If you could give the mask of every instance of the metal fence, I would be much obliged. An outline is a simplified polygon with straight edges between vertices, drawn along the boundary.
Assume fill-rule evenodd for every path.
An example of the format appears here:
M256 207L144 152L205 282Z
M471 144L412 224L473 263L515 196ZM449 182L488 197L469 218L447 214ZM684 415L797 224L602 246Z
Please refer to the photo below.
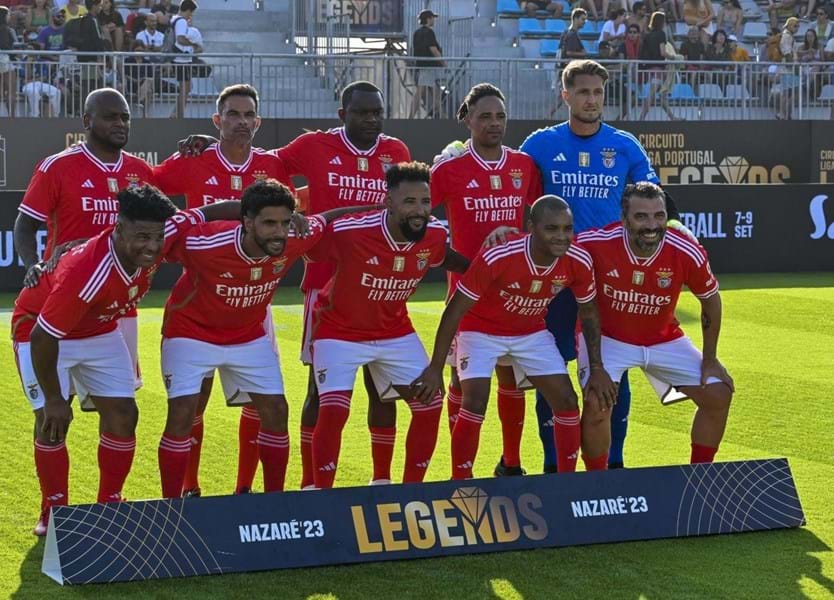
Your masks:
M478 82L491 82L503 89L512 119L561 119L567 115L567 109L559 100L559 65L558 61L464 58L445 58L443 67L418 67L413 57L360 55L306 55L202 54L200 64L171 63L182 55L112 53L104 55L14 51L0 74L0 116L79 116L87 92L98 87L111 86L121 90L129 100L134 117L207 116L213 113L215 97L224 86L241 82L252 83L261 91L261 115L270 118L330 118L335 114L341 89L350 82L359 79L372 81L384 91L389 118L453 118L466 92ZM663 63L645 64L605 61L611 76L607 88L604 117L609 120L663 120L685 118L690 120L831 119L834 105L834 65L830 63L777 64L757 63Z

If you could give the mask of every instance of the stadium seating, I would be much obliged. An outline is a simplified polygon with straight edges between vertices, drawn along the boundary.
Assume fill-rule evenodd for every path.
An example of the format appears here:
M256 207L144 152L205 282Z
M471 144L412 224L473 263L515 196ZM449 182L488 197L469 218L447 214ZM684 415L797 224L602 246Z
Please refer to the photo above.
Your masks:
M547 19L545 22L545 32L549 35L554 35L560 37L567 28L567 24L566 21L559 19Z
M504 16L516 16L524 14L518 3L514 0L497 0L497 14Z
M698 87L697 94L699 98L706 100L718 100L722 101L726 99L723 91L719 85L715 84L700 84Z
M822 86L820 93L817 99L820 101L823 101L827 103L831 103L834 99L834 85L830 84L827 84Z
M749 22L744 24L743 34L742 35L744 40L752 42L757 41L764 41L768 36L768 25L763 22Z
M583 40L582 43L589 55L594 56L598 54L599 48L599 44L598 40Z
M551 39L544 39L540 41L539 50L540 56L545 57L554 57L558 56L559 50L559 40Z
M521 17L518 22L519 34L523 36L544 36L545 31L542 27L542 23L538 18Z
M695 93L691 85L687 83L675 83L673 86L669 96L670 101L673 101L683 103L690 104L698 100L698 96Z

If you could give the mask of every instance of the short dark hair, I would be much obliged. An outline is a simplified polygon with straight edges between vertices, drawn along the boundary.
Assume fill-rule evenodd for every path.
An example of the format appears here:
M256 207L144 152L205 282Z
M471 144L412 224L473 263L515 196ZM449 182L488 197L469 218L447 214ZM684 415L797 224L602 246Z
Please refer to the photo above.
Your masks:
M632 5L632 12L634 13L638 12L638 10L645 7L645 3L643 1L639 0Z
M227 99L234 96L249 97L254 101L256 110L258 109L259 103L259 97L256 88L249 84L235 84L224 88L220 93L216 101L217 113L222 114L223 106Z
M659 186L653 183L646 181L643 181L632 184L628 184L625 188L621 200L621 207L623 215L627 214L630 204L631 197L636 196L644 198L660 198L664 200L664 209L666 209L666 198L663 189Z
M586 10L582 8L574 8L571 12L571 22L575 21L576 20L581 16L583 16L587 17L588 14Z
M653 31L658 31L662 30L665 26L666 22L666 14L660 11L656 11L651 14L649 24L649 29Z
M533 204L530 211L530 220L535 224L540 222L545 212L561 212L570 210L569 204L561 197L554 195L544 195L537 199Z
M584 59L570 61L562 73L562 84L565 89L573 87L576 77L583 75L593 75L601 77L604 84L609 78L609 74L606 68L596 61Z
M499 98L502 102L506 99L499 88L489 83L480 83L472 87L464 99L458 111L457 115L458 121L463 121L468 114L470 110L481 98L493 96Z
M0 25L6 25L7 23L10 12L9 8L3 5L0 5Z
M184 0L180 3L179 10L180 12L189 11L196 11L198 8L198 3L194 0Z
M101 3L101 0L84 0L85 8L89 11L91 10L94 5Z
M612 20L617 18L617 17L626 15L627 11L623 8L618 8L620 9L614 9L610 11L610 17Z
M346 86L343 90L341 96L341 107L346 110L350 103L354 92L365 92L382 94L381 90L374 84L368 81L355 81Z
M403 182L423 182L427 184L430 182L430 168L424 163L416 161L404 162L396 164L390 167L385 174L386 185L388 190L398 187Z
M246 188L241 197L241 222L244 217L255 218L266 207L285 207L291 212L296 211L296 199L289 187L274 179L266 179L257 181Z
M119 203L118 215L120 220L124 220L132 222L140 221L155 222L164 222L176 213L177 209L170 199L157 188L149 184L144 184L139 186L130 186L119 191L116 196Z

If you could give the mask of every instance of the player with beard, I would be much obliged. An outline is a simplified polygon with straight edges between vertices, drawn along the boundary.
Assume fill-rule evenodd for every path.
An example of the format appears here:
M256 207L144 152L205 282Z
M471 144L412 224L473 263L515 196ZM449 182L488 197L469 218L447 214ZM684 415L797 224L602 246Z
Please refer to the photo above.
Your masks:
M385 199L385 172L391 165L410 160L410 154L404 142L382 133L384 118L384 103L381 91L369 81L357 81L346 86L342 92L338 115L344 126L324 131L306 132L276 151L290 174L303 176L308 182L309 201L305 211L308 216L337 207L378 204ZM391 403L380 403L367 369L363 369L365 387L369 397L368 422L371 438L373 472L371 483L390 483L390 471L396 434L396 406ZM307 263L301 287L305 294L301 361L312 366L310 349L312 311L320 291L335 272L332 262ZM312 437L317 420L319 400L311 366L309 374L307 395L302 412L300 437L302 465L302 488L313 487ZM202 136L192 136L184 142L182 151L186 153L198 152L212 139Z
M289 449L287 426L287 405L274 335L264 328L263 312L269 309L275 289L294 261L318 243L329 221L348 212L372 209L368 207L336 209L311 218L310 235L301 239L290 226L297 202L290 189L273 179L254 183L243 192L240 207L240 223L220 222L193 226L168 252L169 259L182 263L185 269L166 302L162 335L162 371L168 394L168 418L159 448L159 462L163 497L179 498L191 450L191 427L201 396L202 383L206 374L218 370L227 401L243 393L249 396L259 416L258 450L263 469L265 492L283 490Z
M712 462L724 433L734 388L733 380L716 356L721 322L721 302L718 283L711 271L705 249L686 235L667 227L668 218L663 191L656 184L641 182L625 189L622 200L622 221L580 234L577 238L592 256L599 293L598 298L602 334L601 347L606 370L615 382L629 368L641 368L657 388L661 385L693 400L697 407L691 430L691 463ZM610 419L592 405L583 410L583 456L595 457L603 468L607 449L605 441L610 434ZM681 289L685 284L701 303L701 321L704 353L699 352L681 329L675 317L675 310ZM587 379L589 362L585 344L580 338L578 364L581 383ZM594 447L586 447L586 441L595 443Z
M521 229L524 224L525 207L532 204L541 194L541 176L531 157L502 145L507 125L507 113L502 92L492 84L482 83L471 88L459 109L458 118L471 131L470 140L459 155L440 160L432 167L431 184L433 206L444 206L450 227L452 248L470 260L474 259L485 240L496 227L503 226ZM495 369L498 380L498 412L502 427L503 457L493 473L497 476L524 475L520 460L520 449L525 409L524 392L517 389L512 368L501 361ZM452 370L447 405L450 431L454 426L461 404L461 388L456 366L456 344L453 343L446 360ZM447 300L452 298L460 276L449 272Z
M470 262L446 246L447 230L432 216L428 167L420 163L402 163L390 167L386 173L386 209L370 214L335 221L324 241L309 254L312 259L330 261L337 269L317 298L312 326L314 371L320 402L312 444L315 488L331 488L335 479L343 429L349 415L350 401L357 369L366 365L381 400L405 399L413 413L407 437L403 482L423 481L435 447L442 408L442 396L440 392L417 401L411 383L428 364L428 357L409 319L406 303L430 267L439 267L462 273Z
M602 227L620 218L620 202L624 188L628 182L647 181L658 184L658 178L645 151L634 136L601 122L608 72L602 65L590 60L573 60L562 72L562 97L570 109L569 121L533 132L519 148L531 156L541 171L544 193L559 196L569 203L574 219L574 228L577 233L596 227ZM575 334L578 305L569 289L555 297L549 308L546 319L548 328L555 337L562 356L569 362L576 357ZM612 444L608 463L611 468L623 466L622 448L626 436L630 397L627 372L622 372L617 402L611 412ZM545 453L544 472L556 472L551 410L542 395L537 394L537 406L541 440Z
M129 107L123 95L115 89L104 88L91 92L86 98L82 120L87 139L84 143L75 145L60 153L47 157L37 165L20 206L14 226L15 248L27 271L24 281L26 287L34 286L42 274L55 267L56 261L49 261L74 244L92 237L115 225L118 215L117 193L125 187L154 182L152 168L144 161L123 151L129 139L131 117ZM130 351L134 367L136 389L142 386L138 358L138 340L135 310L118 321ZM36 233L45 222L47 231L47 241L42 262L38 260ZM82 408L94 409L83 397Z
M238 84L223 89L216 100L217 111L211 119L219 132L220 139L206 148L201 154L188 156L176 152L153 170L158 186L168 195L185 195L187 209L226 200L240 200L244 190L254 183L268 178L276 180L292 188L292 183L280 158L252 145L261 123L258 113L259 99L257 90L252 85ZM251 406L249 397L244 393L236 397L235 404L243 405L239 426L239 458L235 494L250 492L258 463L258 449L257 440L260 427L257 410ZM191 432L191 450L183 487L183 496L201 496L198 474L204 430L204 414L212 389L213 373L204 380ZM267 310L264 326L270 335L274 335L271 310Z
M596 294L591 256L579 245L573 243L572 216L566 202L558 197L544 196L533 205L528 226L530 233L494 247L482 250L459 282L439 324L431 364L412 384L419 391L418 399L423 400L432 396L442 387L442 367L444 359L458 330L458 373L463 391L463 402L452 435L452 479L471 478L477 452L480 430L489 397L491 375L499 359L509 358L518 386L534 387L547 398L555 423L559 472L574 471L580 443L579 413L577 399L563 360L551 335L546 329L543 317L552 298L564 288L572 288L578 300L580 316L588 348L590 373L585 389L585 404L598 404L597 413L606 411L616 398L616 387L603 368L599 350L600 338L599 315L594 300Z

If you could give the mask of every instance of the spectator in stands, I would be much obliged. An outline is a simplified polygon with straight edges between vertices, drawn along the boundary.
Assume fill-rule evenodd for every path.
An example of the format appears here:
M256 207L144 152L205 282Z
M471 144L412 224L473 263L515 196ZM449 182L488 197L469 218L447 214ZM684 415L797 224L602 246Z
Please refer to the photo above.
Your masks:
M806 32L802 43L798 45L796 51L798 62L819 62L823 60L822 49L819 42L815 28L809 28Z
M17 89L18 81L16 68L9 54L4 53L0 55L0 102L6 100L9 118L15 116L17 100ZM8 22L10 11L7 6L0 6L0 51L9 51L13 49L17 41L17 36L13 28L9 26Z
M579 5L587 10L591 14L594 21L600 21L602 16L603 18L607 16L609 8L609 0L580 0Z
M137 87L137 99L143 111L143 116L147 117L150 111L154 94L160 88L161 78L160 67L156 66L163 62L163 58L152 56L136 56L132 62L137 65L128 70L128 76ZM164 36L157 28L157 16L153 13L149 13L144 20L145 29L137 33L134 50L138 53L160 53L164 44Z
M707 49L706 58L707 60L711 61L730 62L730 49L727 43L727 37L726 32L722 29L718 29L713 33L710 44Z
M522 0L520 6L526 13L530 17L535 17L538 10L550 12L553 18L560 18L564 11L564 6L561 2L553 0Z
M784 20L788 20L796 15L796 6L797 0L780 0L775 2L772 0L768 0L768 5L767 9L771 27L778 28L780 23Z
M415 118L419 112L421 104L425 104L429 118L440 118L440 110L441 92L439 82L442 75L441 68L446 65L442 58L442 48L439 44L432 28L438 15L430 10L423 10L418 16L418 20L421 26L414 32L412 43L412 55L420 59L415 61L414 79L416 88L412 101L409 118Z
M710 43L710 37L714 31L714 25L715 13L710 0L684 0L682 11L683 11L683 20L688 26L698 28L701 34L702 42L706 45Z
M750 56L746 49L738 44L738 39L735 35L731 34L728 37L728 43L730 50L730 60L734 62L746 62L750 61Z
M640 55L640 49L642 40L641 31L637 24L629 24L627 30L625 38L614 51L613 56L621 58L627 61L635 61L639 59Z
M706 60L707 52L707 46L702 42L700 30L696 27L689 27L686 39L681 43L680 52L688 62L701 62ZM686 64L686 70L696 70L701 67L696 64Z
M193 55L196 46L188 37L189 21L198 7L196 0L183 0L179 8L178 14L172 17L170 22L175 40L174 51L177 55L173 60L177 80L179 84L179 92L176 107L171 117L184 118L187 100L191 87Z
M826 61L834 61L834 35L827 41L823 51L823 59ZM832 107L833 112L834 111L834 107Z
M640 120L644 120L653 104L655 96L659 93L661 106L670 120L682 120L671 111L669 106L668 97L671 87L668 75L671 74L674 80L674 71L670 70L665 66L656 63L645 65L646 77L649 86L640 115ZM676 54L672 45L668 43L665 32L666 18L664 13L657 11L652 14L650 21L650 30L643 40L640 56L640 60L655 61L676 60Z
M645 3L640 0L633 3L632 14L628 17L627 22L628 26L636 25L639 29L641 35L648 31L648 19L649 19Z
M67 23L75 19L78 19L85 16L88 12L85 0L85 5L80 4L79 0L69 0L64 8Z
M771 28L769 36L765 39L766 51L766 57L768 62L781 62L782 58L780 48L780 44L782 33L778 28Z
M579 36L579 32L585 24L589 15L586 10L582 8L575 8L571 13L571 24L569 28L563 32L560 41L560 57L564 59L576 59L587 57L587 52Z
M50 23L50 11L48 5L48 0L34 0L34 4L26 14L24 28L24 35L27 36L32 33L37 34Z
M151 13L156 14L157 18L157 29L164 34L167 30L174 16L178 14L180 8L172 3L172 0L161 0L151 8Z
M119 52L124 49L124 21L122 16L115 7L112 0L102 0L102 7L99 16L99 22L105 39L110 43L110 47L115 51Z
M816 9L816 20L814 26L818 40L820 40L821 44L825 44L832 36L832 26L827 9L823 6L821 6Z
M608 42L609 46L613 47L621 42L625 39L626 29L626 10L622 8L617 9L612 9L609 14L608 19L603 26L599 39L599 43Z
M41 117L41 104L46 103L46 117L58 117L60 112L62 93L58 86L53 84L53 79L57 79L57 72L56 65L38 62L39 58L37 55L29 55L24 64L24 84L22 88L22 94L26 100L29 117Z
M781 58L781 62L795 62L797 61L795 36L799 28L800 23L799 19L795 17L790 17L786 22L781 34L779 44L779 49Z
M737 36L741 36L743 31L743 11L738 0L725 0L718 12L717 23L717 27L722 29Z
M64 31L64 44L68 49L83 52L99 53L98 57L94 55L79 56L77 60L83 64L80 70L77 84L73 89L72 105L75 113L82 109L84 100L89 93L101 86L103 73L101 67L96 64L102 61L102 55L106 50L105 40L99 24L98 17L101 7L101 0L85 0L86 15L68 22Z
M43 28L38 35L37 42L40 48L49 51L62 51L65 49L64 42L64 26L65 21L64 10L60 8L56 8L51 11L50 19L50 24ZM59 57L51 56L44 56L40 60L52 60L57 61Z

